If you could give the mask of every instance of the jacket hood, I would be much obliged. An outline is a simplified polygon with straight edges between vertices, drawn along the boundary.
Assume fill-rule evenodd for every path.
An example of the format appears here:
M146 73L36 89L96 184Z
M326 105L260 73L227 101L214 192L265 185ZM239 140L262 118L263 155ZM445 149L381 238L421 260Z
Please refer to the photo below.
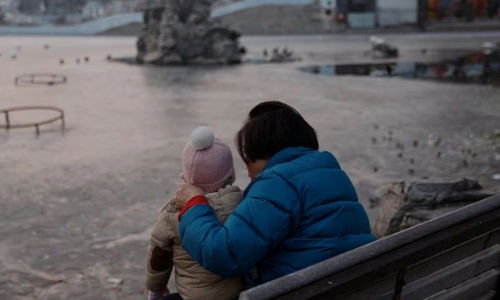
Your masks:
M210 205L214 210L217 218L219 222L224 223L227 218L232 211L238 206L242 199L243 193L239 187L231 185L225 187L218 190L220 191L214 193L210 193L205 195Z

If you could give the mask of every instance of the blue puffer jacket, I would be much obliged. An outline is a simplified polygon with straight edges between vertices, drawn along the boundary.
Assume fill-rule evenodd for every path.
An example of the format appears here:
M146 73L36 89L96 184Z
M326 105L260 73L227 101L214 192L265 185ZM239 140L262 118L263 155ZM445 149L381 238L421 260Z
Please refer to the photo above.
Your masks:
M291 147L283 150L273 156L268 162L264 170L248 185L242 201L222 226L217 220L210 205L196 205L188 210L182 217L179 228L183 246L199 264L216 274L226 277L243 274L249 287L265 282L290 273L375 240L370 231L369 221L363 208L358 201L354 187L332 154L301 147Z

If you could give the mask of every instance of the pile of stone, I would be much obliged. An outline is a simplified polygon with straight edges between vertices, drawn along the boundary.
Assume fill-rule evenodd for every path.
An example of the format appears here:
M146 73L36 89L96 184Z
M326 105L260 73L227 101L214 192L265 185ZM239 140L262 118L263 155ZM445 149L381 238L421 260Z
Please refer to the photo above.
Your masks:
M282 49L278 47L272 49L272 50L269 54L267 50L268 49L264 49L262 53L263 55L263 62L279 63L288 62L292 62L300 60L300 57L294 55L293 51L289 50L287 46Z
M159 0L144 2L141 6L144 11L144 23L142 32L137 42L138 55L136 60L141 63L168 64L231 64L240 62L245 50L239 43L240 34L236 31L222 26L210 18L212 1L208 0Z
M490 196L494 194L483 191L477 181L465 179L460 181L449 183L419 183L407 184L404 182L393 183L380 189L375 198L371 200L374 203L382 203L379 215L372 229L374 234L378 237L386 236L408 228L423 222L434 218L462 207Z

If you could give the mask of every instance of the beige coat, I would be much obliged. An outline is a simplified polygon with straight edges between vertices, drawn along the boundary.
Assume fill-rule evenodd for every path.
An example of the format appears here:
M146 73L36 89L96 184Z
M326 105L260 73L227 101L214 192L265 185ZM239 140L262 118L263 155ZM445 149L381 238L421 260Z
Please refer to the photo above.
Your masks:
M212 273L198 265L192 257L182 248L178 228L178 212L175 207L175 202L172 198L162 210L158 220L152 232L147 261L146 288L157 293L163 291L168 282L173 265L175 265L175 277L177 290L184 300L199 299L208 300L212 299L223 300L229 300L237 298L240 292L245 288L244 282L241 277L226 279ZM236 186L227 186L216 193L206 194L207 199L214 210L219 222L223 223L240 202L242 198L242 191Z

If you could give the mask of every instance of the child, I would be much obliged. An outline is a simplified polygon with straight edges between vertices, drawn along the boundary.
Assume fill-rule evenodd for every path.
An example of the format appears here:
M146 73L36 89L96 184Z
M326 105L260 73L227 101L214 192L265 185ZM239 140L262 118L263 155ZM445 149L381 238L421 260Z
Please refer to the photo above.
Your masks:
M172 299L201 299L205 300L214 299L235 299L244 288L244 281L241 277L225 279L204 269L182 248L178 231L178 213L175 206L175 199L171 199L162 209L158 220L151 234L151 239L147 259L147 267L146 286L149 291L149 300ZM243 192L237 187L231 185L235 178L232 155L230 148L220 140L216 138L211 130L207 127L202 126L197 128L192 132L190 141L185 144L182 157L183 169L181 177L185 182L197 186L203 190L218 219L222 223L241 201ZM166 296L169 292L166 287L174 264L175 266L175 280L178 294Z

